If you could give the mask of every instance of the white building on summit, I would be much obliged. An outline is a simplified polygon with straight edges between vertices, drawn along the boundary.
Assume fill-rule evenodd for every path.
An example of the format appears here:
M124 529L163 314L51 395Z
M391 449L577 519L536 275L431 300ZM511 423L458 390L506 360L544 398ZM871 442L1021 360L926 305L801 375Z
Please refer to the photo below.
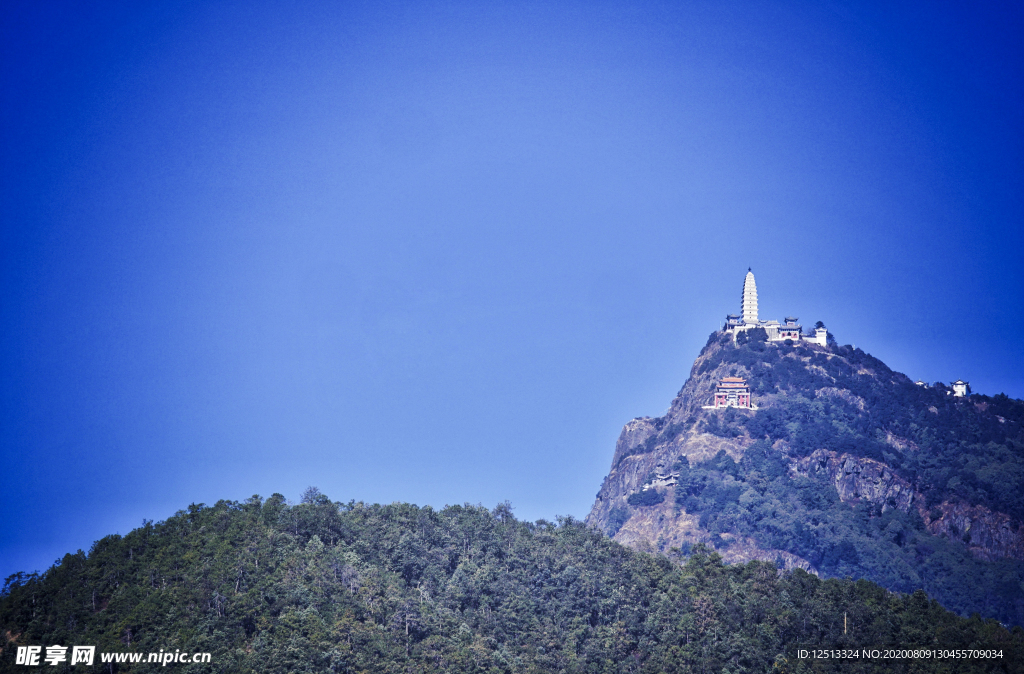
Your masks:
M742 322L746 325L758 325L758 309L756 283L752 271L748 267L748 272L745 276L741 298L741 302Z
M723 330L731 333L734 339L740 332L760 327L766 331L769 341L781 341L788 340L799 341L826 346L827 342L827 331L825 327L814 328L814 334L802 334L802 326L798 324L798 317L785 317L783 324L775 320L760 321L758 315L758 304L756 284L753 272L749 268L744 280L741 298L741 313L727 315Z

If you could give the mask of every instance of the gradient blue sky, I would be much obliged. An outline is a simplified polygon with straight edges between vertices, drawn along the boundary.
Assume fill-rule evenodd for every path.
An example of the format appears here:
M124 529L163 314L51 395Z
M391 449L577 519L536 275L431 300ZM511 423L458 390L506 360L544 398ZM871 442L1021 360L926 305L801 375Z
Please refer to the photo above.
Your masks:
M854 343L914 378L970 381L976 392L1024 397L1024 66L1024 14L1010 3L692 2L247 2L5 2L0 37L0 216L0 448L0 574L44 568L64 553L196 503L282 493L294 500L311 484L338 500L431 504L512 501L520 518L585 517L608 466L620 426L634 416L663 414L708 335L737 306L747 266L757 274L763 317L824 321L841 343Z

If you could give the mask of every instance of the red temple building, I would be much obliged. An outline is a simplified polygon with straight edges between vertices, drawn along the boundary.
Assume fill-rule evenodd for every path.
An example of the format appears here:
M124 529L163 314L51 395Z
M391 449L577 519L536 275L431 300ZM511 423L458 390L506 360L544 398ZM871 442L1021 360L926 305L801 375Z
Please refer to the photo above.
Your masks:
M748 409L752 409L751 400L751 396L749 387L744 379L737 377L723 377L715 390L715 395L714 408L734 407Z

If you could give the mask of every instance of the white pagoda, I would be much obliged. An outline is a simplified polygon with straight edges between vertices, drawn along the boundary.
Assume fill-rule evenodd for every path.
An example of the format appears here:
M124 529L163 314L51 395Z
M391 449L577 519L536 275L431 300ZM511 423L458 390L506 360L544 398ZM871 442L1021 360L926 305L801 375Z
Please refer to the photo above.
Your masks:
M727 314L723 330L732 333L734 339L740 332L756 328L764 329L770 341L775 342L789 340L827 346L827 329L823 327L815 328L813 335L803 333L797 317L785 317L783 324L776 320L761 321L758 316L758 304L756 284L752 271L749 267L744 280L741 298L740 314Z

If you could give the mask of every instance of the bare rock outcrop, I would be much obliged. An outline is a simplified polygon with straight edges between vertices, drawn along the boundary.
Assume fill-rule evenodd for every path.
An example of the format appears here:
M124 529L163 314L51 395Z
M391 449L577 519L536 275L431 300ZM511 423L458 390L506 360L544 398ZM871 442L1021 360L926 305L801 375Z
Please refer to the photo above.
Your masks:
M946 502L933 509L926 517L926 527L930 533L956 540L962 540L974 556L990 561L1002 558L1024 560L1024 526L1019 522L1014 522L1008 515L990 510L982 506ZM935 519L931 517L936 509L941 515Z
M975 557L989 561L1001 558L1024 559L1024 525L1008 516L979 505L970 505L960 502L946 502L932 509L925 508L925 498L908 482L900 477L886 464L868 458L851 456L822 449L794 462L791 469L794 473L809 477L821 475L833 483L842 502L853 503L864 501L880 504L882 511L893 508L907 512L915 508L925 520L927 530L934 535L964 542Z
M647 440L658 432L657 421L649 417L640 417L632 420L624 426L617 441L612 463L614 467L619 464L623 457L631 453L635 448L644 444Z
M863 500L881 504L883 511L894 508L907 512L920 498L909 482L901 478L886 464L872 459L841 454L820 448L807 457L794 461L791 468L794 473L808 477L820 476L828 480L835 486L841 501L854 504Z

